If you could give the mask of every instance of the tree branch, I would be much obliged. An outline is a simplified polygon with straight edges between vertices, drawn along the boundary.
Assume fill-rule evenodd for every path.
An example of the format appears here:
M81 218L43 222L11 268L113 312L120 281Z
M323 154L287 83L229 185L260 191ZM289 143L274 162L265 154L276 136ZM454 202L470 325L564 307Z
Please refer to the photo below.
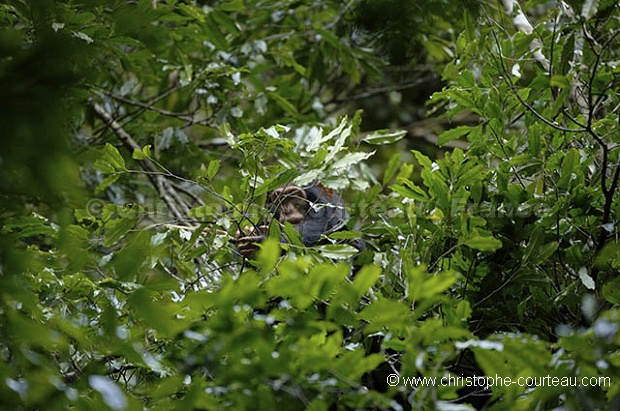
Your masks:
M155 103L145 103L120 96L108 91L103 90L103 93L115 100L130 105L142 108L142 109L152 111L162 115L176 118L185 121L189 125L197 124L209 127L216 127L210 122L207 119L199 120L193 115L189 113L179 113L159 108L153 105Z
M189 217L189 207L187 203L177 192L171 184L161 173L151 160L136 160L144 171L149 180L158 193L159 197L164 201L177 220L184 221L191 220ZM125 147L131 152L142 149L136 142L109 113L107 113L103 107L93 102L92 106L96 114L105 125L110 128Z
M507 13L512 14L511 16L513 23L517 29L522 31L529 35L534 32L534 28L527 17L523 12L518 3L517 0L501 0ZM549 61L541 51L542 45L538 39L535 39L531 42L529 47L533 54L534 59L540 63L547 71L550 69L550 65Z

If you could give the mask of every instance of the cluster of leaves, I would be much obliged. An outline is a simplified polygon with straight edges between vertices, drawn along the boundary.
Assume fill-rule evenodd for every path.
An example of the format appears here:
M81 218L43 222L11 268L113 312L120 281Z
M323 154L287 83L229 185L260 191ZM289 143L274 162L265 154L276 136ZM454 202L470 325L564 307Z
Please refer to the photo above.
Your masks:
M0 57L1 115L11 137L1 144L0 335L2 404L11 409L110 409L114 410L229 409L445 409L616 409L620 400L620 290L617 232L619 163L617 69L620 11L613 1L587 2L577 17L553 9L533 18L538 27L530 35L512 28L515 15L481 2L481 17L469 12L451 29L444 1L441 16L425 19L408 6L402 10L403 21L433 21L416 38L436 60L450 61L443 72L447 86L429 102L450 117L463 112L474 112L480 123L446 130L438 139L441 144L463 137L469 144L467 151L455 149L437 160L413 150L415 164L402 161L402 153L393 154L386 164L373 164L373 153L403 138L403 132L360 133L361 113L335 120L332 109L358 84L375 79L383 64L371 50L357 45L374 33L360 33L347 17L385 2L269 1L236 0L213 2L92 0L78 6L73 2L13 0L0 7L1 46L8 57ZM289 224L282 228L289 244L281 244L278 224L252 261L243 260L235 253L235 232L269 218L261 206L267 192L285 183L307 184L315 181L348 194L351 218L345 230L330 234L322 244L306 248ZM481 387L438 384L441 377L495 377ZM548 376L570 384L515 384L519 378ZM362 236L367 246L360 254L346 242ZM412 377L427 378L427 384L411 385ZM392 26L380 40L391 41Z

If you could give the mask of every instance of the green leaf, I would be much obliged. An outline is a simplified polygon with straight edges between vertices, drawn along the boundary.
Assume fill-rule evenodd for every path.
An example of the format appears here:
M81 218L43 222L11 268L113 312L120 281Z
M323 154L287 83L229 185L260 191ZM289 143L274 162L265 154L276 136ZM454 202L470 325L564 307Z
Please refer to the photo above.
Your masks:
M534 254L532 257L532 261L536 264L540 264L544 262L552 256L558 249L559 245L557 241L552 241L536 249Z
M448 142L454 140L458 139L468 134L473 128L469 126L459 126L445 131L438 137L437 145L442 146Z
M391 156L384 174L382 182L384 186L392 179L399 167L401 163L401 153L396 153Z
M95 168L105 173L110 173L114 172L118 170L126 170L125 162L123 158L120 154L116 147L108 143L106 143L99 157L94 164Z
M550 82L550 86L554 87L565 88L571 88L571 81L567 76L559 75L555 75L551 77Z
M376 153L373 150L372 152L366 153L360 152L347 154L332 164L331 167L332 170L339 170L343 169L367 159Z
M402 180L408 180L413 172L414 167L413 164L407 163L401 164L401 168L398 173L396 177L396 181L398 182Z
M357 350L345 352L343 355L336 359L333 365L334 369L341 375L346 376L347 379L356 380L362 377L362 375L375 369L381 364L385 362L385 357L381 354L371 354L365 357L363 349L357 349Z
M36 217L17 217L4 222L4 225L1 227L2 233L7 233L12 231L16 231L16 238L25 238L38 235L52 235L55 231L44 219ZM87 235L84 235L84 239L86 239ZM78 228L82 231L82 227Z
M428 196L424 190L417 186L409 180L403 180L403 185L391 185L389 188L394 192L406 198L411 198L421 202L426 202L429 200Z
M240 11L244 11L246 8L243 0L230 0L226 2L221 4L220 3L219 9L224 11L231 12Z
M231 19L228 15L217 10L212 10L208 15L213 18L216 22L228 32L231 33L237 33L240 31L235 24L234 20Z
M361 237L362 235L360 232L356 231L335 231L337 232L330 233L328 236L329 238L337 240L351 240L356 239Z
M147 145L142 148L142 150L134 149L132 156L132 158L133 158L137 160L146 160L150 158L151 158L151 145Z
M175 306L171 303L164 301L158 299L156 293L146 288L140 288L133 292L128 300L132 310L132 313L141 318L146 322L147 327L152 328L159 332L164 336L171 337L177 333L179 329L183 328L183 322L178 320Z
M420 300L431 299L441 294L454 284L457 278L455 274L451 271L440 272L433 275L428 274L425 266L417 266L407 270L407 297L408 301L415 302Z
M428 170L432 170L432 162L429 157L416 150L412 150L412 152L416 158L416 159L423 169Z
M475 235L471 238L470 238L464 242L464 245L476 250L483 251L493 252L497 250L502 247L502 242L494 237Z
M107 221L104 227L105 229L105 236L103 240L103 245L107 247L113 246L119 242L123 236L125 236L135 225L138 220L138 217L129 218L131 217L126 217Z
M370 305L366 306L359 314L359 319L366 321L368 323L364 328L369 332L381 330L385 327L389 328L396 328L404 326L410 322L411 311L407 305L400 301L394 300L389 300L379 296L377 300L373 301Z
M221 32L218 24L213 17L209 15L203 25L203 28L207 34L209 40L218 50L227 51L228 49L228 43L225 37Z
M125 247L120 251L116 253L112 259L111 263L118 278L123 281L133 281L147 259L151 252L150 235L147 231L140 231L131 236ZM126 226L122 222L123 230Z
M329 244L327 245L315 246L313 248L320 252L324 257L338 260L347 259L353 257L360 252L354 247L350 245L344 244Z
M200 220L211 220L217 215L217 211L214 207L210 206L199 206L193 208L189 210L189 216L193 217Z
M341 263L335 265L331 263L316 264L310 269L305 280L304 290L309 291L310 295L314 296L321 300L328 300L337 285L344 280L350 271L348 264Z
M209 179L213 179L219 170L221 164L220 160L214 160L210 161L208 166L207 169L207 176Z
M279 174L278 176L269 179L265 181L259 186L254 190L254 196L260 196L281 186L292 181L299 173L297 169L287 169Z
M602 292L605 299L609 302L613 304L620 305L620 277L614 279L607 283L603 285Z
M271 98L288 114L293 117L298 117L299 113L297 109L293 104L276 92L271 91L266 94Z
M380 130L369 133L361 140L369 144L376 145L391 144L396 142L402 139L407 133L407 131L403 130L392 131L388 130Z
M571 180L573 175L579 172L578 168L580 165L580 158L579 151L575 148L571 148L566 154L562 163L561 176L557 183L557 186L562 189L567 189Z
M268 238L260 244L260 249L257 254L256 260L260 269L260 274L264 276L270 273L275 267L281 255L280 241L272 238Z
M286 239L289 244L294 245L298 247L304 247L301 234L298 230L296 230L294 226L288 222L286 222L283 227L284 231L284 235ZM279 232L280 225L275 219L271 225L270 235L272 231L277 236Z
M283 55L281 55L281 56L283 63L290 67L291 67L298 73L302 76L306 77L306 69L296 61L292 54L285 54Z
M531 233L529 237L528 243L523 257L523 262L530 262L534 259L538 252L544 240L544 234L542 226L535 226Z
M364 265L355 276L353 283L355 289L360 295L366 292L370 288L376 284L380 277L382 271L381 268L375 265Z
M475 77L472 71L468 69L465 69L460 72L460 74L457 78L457 84L462 87L469 88L475 87L476 85Z

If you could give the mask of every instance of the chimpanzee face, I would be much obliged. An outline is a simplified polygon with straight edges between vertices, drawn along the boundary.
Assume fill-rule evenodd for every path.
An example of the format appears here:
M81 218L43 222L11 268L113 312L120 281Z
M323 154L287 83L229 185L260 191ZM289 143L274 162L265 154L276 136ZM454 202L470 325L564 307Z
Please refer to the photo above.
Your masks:
M283 224L287 222L291 223L293 225L298 225L304 222L308 208L308 201L304 190L296 186L284 186L273 191L270 196L271 202L275 209L274 214L278 221Z

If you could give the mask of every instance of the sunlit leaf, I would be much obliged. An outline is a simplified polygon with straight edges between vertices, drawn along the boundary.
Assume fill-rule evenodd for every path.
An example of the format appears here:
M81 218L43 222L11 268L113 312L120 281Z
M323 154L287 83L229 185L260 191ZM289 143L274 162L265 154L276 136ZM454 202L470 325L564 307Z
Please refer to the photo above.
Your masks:
M407 133L405 130L392 131L388 130L381 130L370 133L363 138L363 141L369 144L377 145L390 144L394 143L402 139Z
M92 388L100 393L106 405L116 411L121 411L127 408L127 400L124 393L118 386L118 385L108 378L100 375L90 375L88 378L89 383Z
M469 247L481 251L487 251L492 252L497 250L502 247L502 242L496 238L476 235L471 238L467 239L463 244Z
M337 260L350 258L356 255L359 251L354 247L350 245L344 244L330 244L326 245L316 246L314 248L318 251L324 256L328 258L336 259Z
M438 138L437 145L442 146L448 142L454 140L458 139L468 134L472 129L472 127L466 126L460 126L444 131Z

